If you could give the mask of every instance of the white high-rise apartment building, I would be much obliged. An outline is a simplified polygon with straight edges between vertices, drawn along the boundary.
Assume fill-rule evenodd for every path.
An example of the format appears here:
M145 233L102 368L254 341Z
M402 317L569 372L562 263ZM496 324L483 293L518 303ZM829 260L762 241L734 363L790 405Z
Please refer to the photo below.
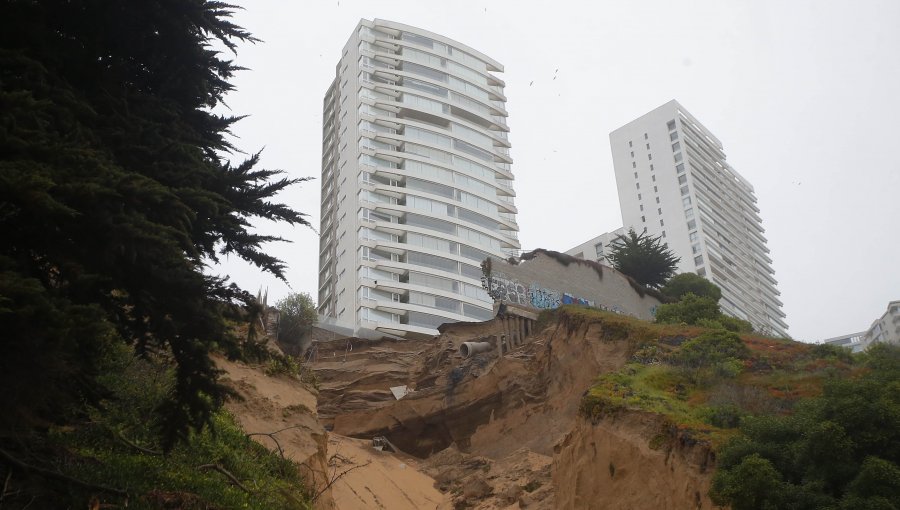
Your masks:
M730 315L750 321L756 330L787 337L787 328L767 244L752 185L727 163L721 142L678 103L672 101L612 132L610 138L623 225L661 237L681 259L678 272L694 272L717 284L722 290L721 309Z
M500 63L470 47L437 34L385 20L362 20L345 46L335 77L324 98L320 259L318 299L322 323L352 329L357 336L383 333L401 336L432 336L443 322L487 320L493 316L492 300L482 288L480 263L489 256L505 258L519 248L503 81L496 75L504 70Z

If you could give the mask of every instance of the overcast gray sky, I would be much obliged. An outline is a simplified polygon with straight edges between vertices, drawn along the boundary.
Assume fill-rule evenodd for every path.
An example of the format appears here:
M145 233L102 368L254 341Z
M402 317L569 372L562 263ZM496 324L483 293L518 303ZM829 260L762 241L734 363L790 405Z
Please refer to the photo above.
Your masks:
M581 2L479 1L454 2L345 0L295 2L255 0L235 20L265 42L240 47L236 63L250 68L233 81L239 89L227 98L234 113L251 115L236 126L237 146L249 152L265 147L261 164L298 176L320 176L322 98L334 75L341 50L360 18L380 18L413 25L460 41L504 63L522 248L564 250L622 225L608 140L608 132L675 98L722 141L730 164L754 185L792 337L807 342L866 329L892 299L900 299L900 153L894 145L900 143L900 8L898 0L660 1ZM270 244L269 252L289 262L289 286L232 259L216 269L249 290L268 288L271 301L295 290L316 296L318 238L312 230L260 223L260 229L292 239L292 244ZM314 227L319 228L319 180L297 186L280 198L308 216Z

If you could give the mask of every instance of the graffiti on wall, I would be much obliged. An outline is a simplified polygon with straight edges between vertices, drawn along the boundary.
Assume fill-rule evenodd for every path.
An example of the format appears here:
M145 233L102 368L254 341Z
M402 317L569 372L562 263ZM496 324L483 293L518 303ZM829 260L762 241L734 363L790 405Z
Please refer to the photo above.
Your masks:
M494 275L491 282L490 294L498 300L502 302L529 306L530 300L528 293L528 288L521 284L510 280L498 275Z
M529 294L531 305L536 308L541 309L551 309L558 308L561 303L560 294L554 290L547 289L540 287L534 283L532 283L529 288Z
M540 309L552 309L557 308L563 304L578 304L588 306L596 306L593 301L566 293L561 293L555 290L545 288L533 283L528 286L499 274L493 274L491 284L491 295L503 302L528 306Z
M617 305L607 305L576 296L572 294L542 287L533 282L528 286L495 272L492 276L490 294L500 302L529 306L539 309L555 309L562 305L570 304L594 307L603 310L625 315L635 315L627 312ZM650 313L655 315L655 306Z

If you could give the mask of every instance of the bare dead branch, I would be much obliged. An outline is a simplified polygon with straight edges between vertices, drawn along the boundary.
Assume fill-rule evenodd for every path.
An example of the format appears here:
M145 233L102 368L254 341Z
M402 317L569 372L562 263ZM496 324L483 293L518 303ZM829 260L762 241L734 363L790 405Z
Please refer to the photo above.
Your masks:
M275 436L275 435L288 430L293 429L302 428L301 424L287 427L271 432L263 432L249 433L245 435L248 437L262 435L270 437L275 443L279 453L284 460L285 458L284 450L279 441Z
M208 469L216 471L225 476L236 486L248 493L252 493L253 492L246 487L232 474L219 464L205 464L197 467L198 470L206 470Z
M311 502L314 502L335 483L341 478L350 472L356 469L368 466L373 461L369 460L364 464L356 465L338 474L335 474L327 484L312 498Z

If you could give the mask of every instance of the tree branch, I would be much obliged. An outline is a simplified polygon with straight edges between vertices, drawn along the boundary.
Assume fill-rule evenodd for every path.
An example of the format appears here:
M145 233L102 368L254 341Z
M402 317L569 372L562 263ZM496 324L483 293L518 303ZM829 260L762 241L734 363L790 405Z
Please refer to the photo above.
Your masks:
M4 450L0 449L0 458L24 471L32 472L48 478L64 481L84 488L97 490L122 496L128 496L128 492L124 490L91 483L71 477L62 473L30 465L16 458Z
M285 459L284 450L277 438L274 436L277 434L284 431L292 429L300 428L300 425L296 425L287 427L271 432L265 432L249 433L245 435L248 437L259 435L264 435L270 437L275 443L279 453L283 459Z
M335 474L331 479L311 500L311 502L314 502L336 482L341 478L350 472L356 469L368 466L373 461L369 460L364 464L356 465L338 474Z
M128 439L121 433L117 431L116 436L120 441L129 446L143 453L156 456L161 456L164 454L162 452L142 447L133 442Z
M232 474L219 464L205 464L197 467L198 470L203 470L210 469L218 472L222 474L228 478L232 483L244 491L248 493L252 493L253 492L246 487Z

